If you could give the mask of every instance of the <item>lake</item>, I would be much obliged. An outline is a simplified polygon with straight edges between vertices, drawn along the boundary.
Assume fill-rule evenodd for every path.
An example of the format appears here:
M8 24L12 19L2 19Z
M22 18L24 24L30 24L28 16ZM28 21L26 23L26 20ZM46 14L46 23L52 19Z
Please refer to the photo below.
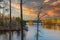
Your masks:
M51 28L43 27L43 25L39 24L39 33L38 31L39 34L38 39L41 40L60 40L60 30L57 29L59 29L58 26L55 28L54 29L52 25L51 27L49 26ZM24 29L25 37L24 35L24 40L36 40L36 36L37 28L37 24L36 23L31 26L27 23L26 27L27 26L28 27L28 31L25 31ZM13 34L11 31L11 40L21 40L21 35L20 37L21 33L19 32L14 31ZM10 36L9 38L9 32L3 32L1 33L0 31L0 40L9 40Z

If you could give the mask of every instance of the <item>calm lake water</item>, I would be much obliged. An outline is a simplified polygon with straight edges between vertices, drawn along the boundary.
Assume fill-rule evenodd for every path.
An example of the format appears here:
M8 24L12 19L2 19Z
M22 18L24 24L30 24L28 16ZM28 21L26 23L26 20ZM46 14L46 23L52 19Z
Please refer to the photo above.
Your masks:
M39 24L39 37L38 38L39 40L60 40L60 31L59 30L52 30L52 28L51 29L48 29L48 28L43 28L41 24ZM24 40L36 40L36 30L37 30L37 25L35 24L31 26L30 26L27 24L26 26L28 27L28 31L24 31L25 34ZM11 33L12 35L11 35L11 40L21 40L20 34L21 35L22 34L15 31L15 32L13 32L13 34ZM7 32L2 34L0 33L0 40L9 40L9 32ZM52 26L52 27L54 27ZM58 28L58 27L57 27Z

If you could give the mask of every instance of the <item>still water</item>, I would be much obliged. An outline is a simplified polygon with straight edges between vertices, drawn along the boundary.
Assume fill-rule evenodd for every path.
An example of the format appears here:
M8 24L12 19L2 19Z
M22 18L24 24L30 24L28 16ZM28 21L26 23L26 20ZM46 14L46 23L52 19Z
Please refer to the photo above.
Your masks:
M51 29L45 28L44 29L40 23L39 25L39 35L38 39L41 40L60 40L60 31L58 30L53 30L52 31L53 25ZM31 26L30 27L28 23L26 26L28 27L28 31L26 31L24 30L25 35L24 33L25 37L24 35L24 40L36 40L36 35L37 25L35 24ZM12 36L11 34L11 40L21 40L21 35L20 37L21 33L19 32L14 31L13 34L11 32ZM0 32L0 40L9 40L9 32L3 33ZM57 28L58 28L58 27L57 26Z

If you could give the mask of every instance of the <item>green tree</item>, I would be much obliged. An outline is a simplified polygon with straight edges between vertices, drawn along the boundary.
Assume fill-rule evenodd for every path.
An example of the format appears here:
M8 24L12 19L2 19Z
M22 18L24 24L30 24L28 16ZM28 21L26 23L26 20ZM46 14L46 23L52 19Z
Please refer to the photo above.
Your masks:
M16 20L19 25L20 23L20 18L18 17L16 17Z
M16 17L16 20L19 25L21 24L20 18L18 17ZM23 20L23 25L25 28L26 23L27 22Z
M3 21L0 21L0 26L3 26Z

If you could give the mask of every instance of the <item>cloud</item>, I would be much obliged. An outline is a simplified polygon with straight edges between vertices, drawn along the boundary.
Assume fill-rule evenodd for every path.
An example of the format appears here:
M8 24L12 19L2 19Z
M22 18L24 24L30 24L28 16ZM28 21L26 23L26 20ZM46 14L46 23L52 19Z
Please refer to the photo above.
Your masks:
M46 2L43 6L44 8L42 9L46 11L42 11L48 15L50 16L45 16L42 18L53 18L60 17L60 0L53 0L55 1L50 0L47 5Z
M38 2L33 1L33 2L30 3L31 5L38 6L41 4Z
M44 2L45 4L42 6L43 8L42 9L45 10L40 13L40 16L43 16L43 17L41 17L41 19L45 19L45 18L57 17L57 16L60 16L60 1L56 1L56 0L54 1L54 0L44 0ZM41 4L38 2L33 1L33 2L30 2L30 4L29 5L26 5L27 3L23 5L23 15L24 15L24 19L35 19L38 16L36 15L37 12L36 12L36 9L32 8L33 5L34 7ZM19 4L16 3L11 3L12 6L14 9L16 9L17 12L20 13L20 7ZM46 3L49 3L49 4L46 4ZM29 6L30 5L30 7ZM26 18L26 17L28 17ZM43 13L42 12L43 12ZM45 14L46 13L46 14ZM44 16L43 15L44 15ZM28 18L29 17L29 18Z
M41 13L41 15L39 15L44 17L41 17L41 19L45 19L45 18L57 17L57 16L60 16L60 14L58 14L58 11L60 11L60 8L58 8L58 6L46 5L44 6L45 8L42 9L45 10L45 12L44 11L42 11L43 12L43 14ZM34 19L34 17L37 17L37 15L36 14L37 12L36 12L36 9L30 8L26 6L25 5L23 6L23 15L26 15L25 18L29 16L29 18L28 19ZM19 9L20 7L19 7L19 4L13 4L12 6L17 9L16 10L17 12L20 12L20 10ZM45 15L45 12L46 12L46 15ZM43 15L44 14L44 16ZM48 15L50 15L48 16ZM60 13L60 12L59 12ZM32 16L32 17L31 17Z
M32 19L34 19L34 17L36 17L36 10L32 8L30 8L24 5L23 5L23 15L25 15L25 17L29 16L28 20L30 18L31 19L32 18ZM20 5L15 3L11 3L11 6L16 9L17 12L20 13ZM31 17L32 16L32 17ZM30 17L31 17L31 18Z
M47 13L48 15L52 16L52 17L56 15L54 12L54 10L48 10Z
M55 8L55 11L54 12L58 15L56 16L60 16L60 8Z
M54 6L55 6L59 4L60 4L60 1L56 1L50 4Z
M46 3L50 1L51 0L44 0L44 3Z
M51 17L55 17L60 16L60 8L54 8L56 9L52 9L46 10L46 13Z

